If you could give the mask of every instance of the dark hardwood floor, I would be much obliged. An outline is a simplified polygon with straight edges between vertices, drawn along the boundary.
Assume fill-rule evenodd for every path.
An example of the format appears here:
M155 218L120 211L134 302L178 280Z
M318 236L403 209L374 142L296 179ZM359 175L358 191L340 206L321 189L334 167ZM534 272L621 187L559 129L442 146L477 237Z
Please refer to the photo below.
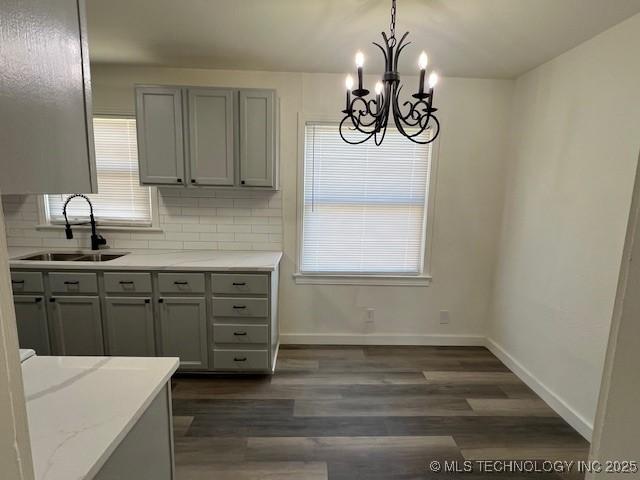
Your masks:
M586 460L589 444L484 347L333 347L281 347L275 376L181 376L173 379L173 409L175 428L176 467L178 480L329 480L489 479L579 479L579 473L481 473L475 460ZM434 460L442 462L471 460L472 473L430 472L429 463Z

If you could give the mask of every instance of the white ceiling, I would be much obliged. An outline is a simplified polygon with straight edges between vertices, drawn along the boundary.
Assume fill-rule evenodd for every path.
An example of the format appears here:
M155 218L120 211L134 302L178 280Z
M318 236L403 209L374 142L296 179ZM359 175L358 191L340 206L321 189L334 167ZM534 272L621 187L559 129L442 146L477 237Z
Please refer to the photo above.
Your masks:
M88 0L89 39L92 62L255 70L340 73L352 70L355 50L362 49L367 57L366 71L382 71L381 53L370 42L380 40L380 31L388 30L390 0ZM508 78L516 76L558 55L640 11L640 0L398 0L397 32L409 31L412 44L404 51L400 66L402 73L414 72L418 54L424 48L430 56L432 65L445 76Z

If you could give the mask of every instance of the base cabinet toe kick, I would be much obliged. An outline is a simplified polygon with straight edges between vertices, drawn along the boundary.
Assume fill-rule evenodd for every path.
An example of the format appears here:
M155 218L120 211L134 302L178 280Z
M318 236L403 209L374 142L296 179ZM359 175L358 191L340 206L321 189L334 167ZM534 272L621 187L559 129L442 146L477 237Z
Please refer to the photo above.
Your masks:
M76 355L157 356L180 357L180 372L207 373L274 373L279 342L278 315L278 268L272 271L238 272L122 271L56 271L52 269L39 271L12 269L11 274L20 347L34 349L38 355Z

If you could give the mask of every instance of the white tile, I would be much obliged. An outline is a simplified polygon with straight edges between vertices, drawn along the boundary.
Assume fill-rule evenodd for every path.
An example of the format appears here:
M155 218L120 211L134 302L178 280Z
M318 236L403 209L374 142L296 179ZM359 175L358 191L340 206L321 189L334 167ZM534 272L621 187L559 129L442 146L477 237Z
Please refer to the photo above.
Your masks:
M218 242L194 241L189 241L184 243L184 249L193 250L218 250Z
M183 225L183 232L214 232L218 230L218 226L214 224L187 224Z
M255 233L268 233L281 234L282 229L281 225L252 225L251 227L251 231Z
M282 212L280 209L253 209L251 213L252 216L271 217L277 217L281 216Z
M201 207L215 208L228 207L234 207L234 200L230 199L214 198L199 198L198 201L198 206Z
M223 216L234 217L247 216L247 217L252 215L252 209L230 208L222 208L218 210L218 214Z
M199 240L204 241L233 241L235 233L199 233Z
M238 224L268 224L269 222L269 218L267 217L234 217L233 219L233 223Z
M135 249L137 248L144 249L149 247L148 241L144 240L116 240L113 246L116 248L124 248L124 249L128 248Z
M219 225L218 227L218 231L221 232L234 232L250 233L252 230L252 225L232 224L228 225Z
M166 232L165 235L166 240L170 240L189 241L198 239L198 234L191 232Z
M269 242L269 234L251 233L235 233L235 241L246 242Z
M155 240L149 240L149 248L168 249L179 249L183 248L183 242L179 241Z

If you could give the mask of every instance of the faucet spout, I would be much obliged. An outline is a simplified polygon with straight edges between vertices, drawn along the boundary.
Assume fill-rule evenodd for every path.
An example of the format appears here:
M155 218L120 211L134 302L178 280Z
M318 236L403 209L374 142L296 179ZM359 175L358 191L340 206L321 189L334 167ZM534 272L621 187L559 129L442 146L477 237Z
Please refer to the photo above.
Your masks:
M90 208L90 216L89 214L91 229L91 250L98 250L101 245L106 245L106 240L101 235L97 234L96 224L93 209L93 205L87 196L82 194L73 194L68 197L63 206L63 213L65 220L65 234L67 239L73 239L73 232L67 216L67 206L72 199L77 198L83 198L88 204Z

